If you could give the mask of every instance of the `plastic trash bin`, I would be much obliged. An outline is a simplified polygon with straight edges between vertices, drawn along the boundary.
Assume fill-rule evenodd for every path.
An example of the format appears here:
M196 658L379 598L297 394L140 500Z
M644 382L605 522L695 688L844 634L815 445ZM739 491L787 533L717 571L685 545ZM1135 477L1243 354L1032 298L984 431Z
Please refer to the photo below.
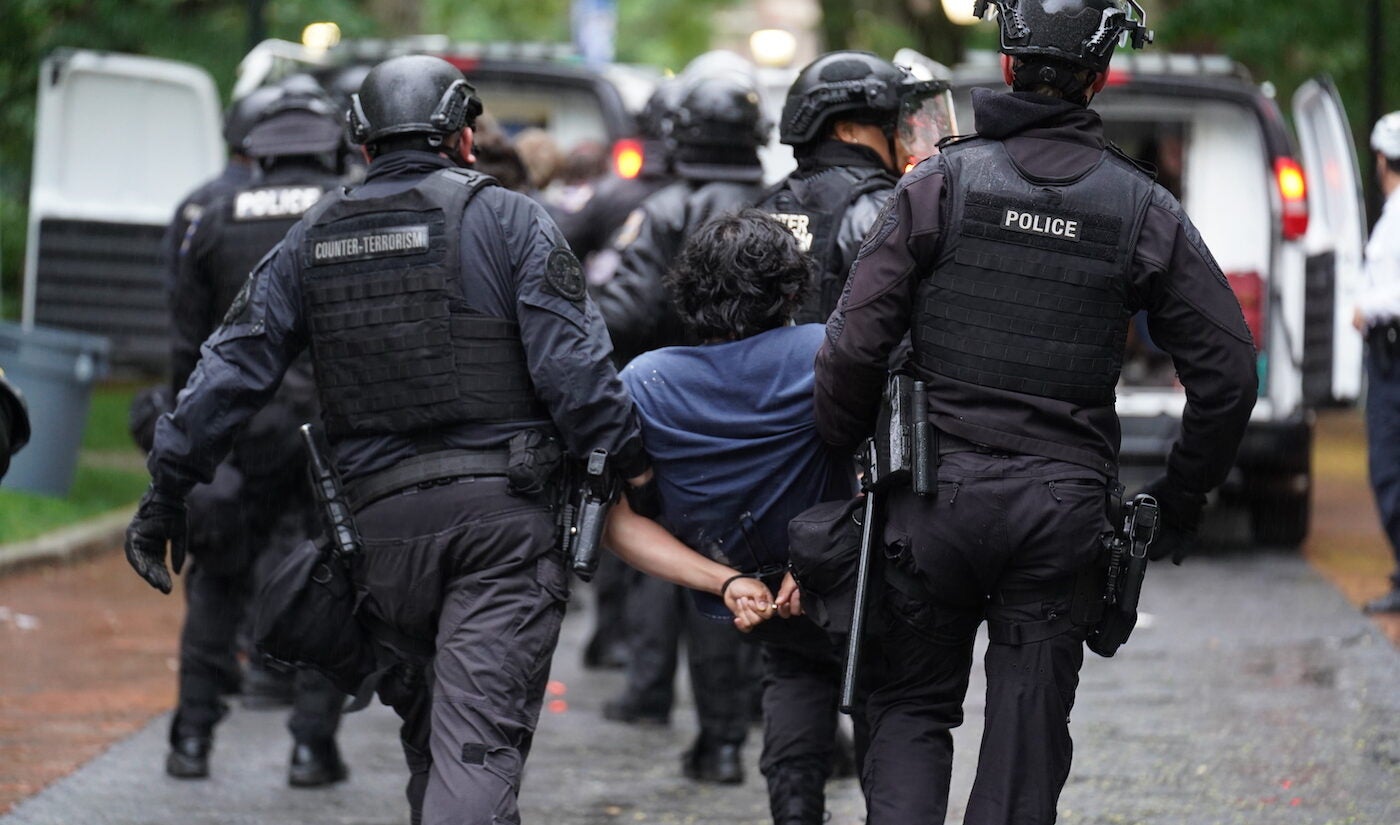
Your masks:
M25 397L32 428L31 440L14 458L9 470L0 486L58 497L67 495L75 474L93 382L105 376L111 344L107 338L68 330L37 326L26 329L15 323L0 322L0 368Z

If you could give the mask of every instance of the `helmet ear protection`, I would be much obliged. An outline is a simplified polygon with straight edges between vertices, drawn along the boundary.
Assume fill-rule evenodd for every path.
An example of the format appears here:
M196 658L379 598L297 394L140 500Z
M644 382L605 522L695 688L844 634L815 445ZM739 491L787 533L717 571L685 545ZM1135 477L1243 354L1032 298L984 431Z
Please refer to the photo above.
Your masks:
M418 132L427 133L430 144L437 145L445 137L474 124L476 119L483 111L483 103L474 93L474 88L465 80L459 79L452 82L444 92L425 123L400 125L381 132L366 116L359 93L353 94L346 115L346 121L351 140L356 144L363 145L383 135L399 133Z

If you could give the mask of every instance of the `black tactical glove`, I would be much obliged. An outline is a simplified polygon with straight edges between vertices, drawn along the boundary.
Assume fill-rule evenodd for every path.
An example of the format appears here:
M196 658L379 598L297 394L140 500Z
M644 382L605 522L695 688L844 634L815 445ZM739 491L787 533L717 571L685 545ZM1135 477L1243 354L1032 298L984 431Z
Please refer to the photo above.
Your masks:
M172 587L171 575L165 564L166 545L169 541L171 569L177 574L181 571L186 555L186 508L182 499L160 493L151 487L138 504L138 509L126 531L125 542L125 554L132 568L151 585L167 595Z
M1149 495L1156 499L1160 510L1160 523L1156 537L1149 550L1149 560L1157 561L1171 556L1174 564L1180 565L1186 556L1194 550L1201 513L1207 498L1202 494L1189 492L1172 483L1168 477L1164 475L1146 485L1139 493Z

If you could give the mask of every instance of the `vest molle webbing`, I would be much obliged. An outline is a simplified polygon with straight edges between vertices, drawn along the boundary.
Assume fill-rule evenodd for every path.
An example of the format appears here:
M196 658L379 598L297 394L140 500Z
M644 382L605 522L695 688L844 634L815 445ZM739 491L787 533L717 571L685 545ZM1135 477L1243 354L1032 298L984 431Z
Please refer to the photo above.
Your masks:
M1111 154L1078 180L1066 185L1037 184L1021 176L1001 143L974 141L949 147L945 157L951 209L939 264L919 285L914 341L916 363L921 369L972 384L1090 406L1113 405L1129 318L1126 293L1134 244L1152 194L1152 181Z
M506 421L541 417L516 323L468 312L460 287L459 229L467 202L480 187L494 183L489 177L446 169L428 177L408 191L384 198L355 199L354 193L333 195L313 217L302 250L303 293L308 311L314 363L328 434L338 435L411 432L471 422Z

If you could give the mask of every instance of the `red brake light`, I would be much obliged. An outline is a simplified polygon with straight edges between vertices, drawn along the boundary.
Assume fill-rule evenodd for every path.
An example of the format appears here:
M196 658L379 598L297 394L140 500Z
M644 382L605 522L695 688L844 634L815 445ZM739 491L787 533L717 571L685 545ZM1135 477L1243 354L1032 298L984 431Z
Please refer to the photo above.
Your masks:
M615 142L612 153L614 169L619 176L625 179L632 179L637 177L641 170L644 162L644 154L642 144L636 140L625 139Z
M468 74L476 68L479 63L479 59L475 57L456 55L441 55L441 58L465 74Z
M1264 325L1267 306L1267 295L1262 278L1258 272L1226 272L1227 279L1239 302L1246 323L1253 337L1256 348L1260 350L1264 349Z
M1106 82L1106 86L1112 87L1126 85L1131 79L1131 73L1125 69L1115 68L1110 68L1107 75Z
M1287 240L1298 240L1306 234L1309 223L1306 180L1302 168L1295 159L1288 157L1279 157L1275 163L1275 175L1282 201L1283 236Z

